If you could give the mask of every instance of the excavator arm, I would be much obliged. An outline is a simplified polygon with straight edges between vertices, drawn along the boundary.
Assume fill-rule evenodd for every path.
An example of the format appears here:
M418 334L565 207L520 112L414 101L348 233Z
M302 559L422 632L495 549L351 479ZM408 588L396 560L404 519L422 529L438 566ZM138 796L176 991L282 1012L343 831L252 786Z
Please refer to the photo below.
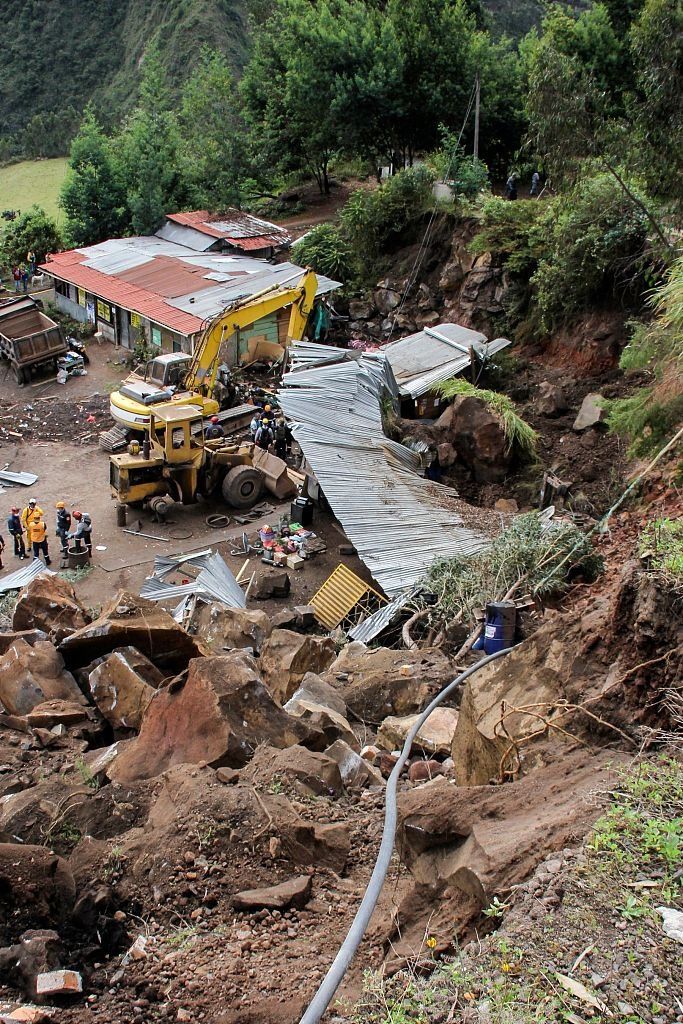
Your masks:
M239 329L247 327L281 308L291 304L291 309L288 332L288 341L302 339L317 291L317 278L313 270L307 270L297 286L274 285L244 300L238 300L212 319L205 327L195 349L185 380L185 388L209 397L213 392L218 368L221 343Z

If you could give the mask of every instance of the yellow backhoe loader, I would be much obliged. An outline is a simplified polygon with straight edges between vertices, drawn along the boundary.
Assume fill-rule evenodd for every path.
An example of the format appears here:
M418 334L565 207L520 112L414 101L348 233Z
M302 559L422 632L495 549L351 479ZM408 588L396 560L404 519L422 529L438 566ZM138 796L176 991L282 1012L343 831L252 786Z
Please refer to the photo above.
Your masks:
M249 508L260 499L268 475L254 465L254 444L230 444L224 439L205 441L203 429L203 411L200 406L167 403L150 408L148 425L143 443L133 442L126 453L110 456L110 481L112 496L123 504L142 505L157 497L168 496L171 501L191 504L220 490L226 503L237 509Z
M193 355L178 353L163 354L148 362L144 371L132 373L110 397L110 413L118 424L128 430L143 432L149 427L151 409L157 404L170 402L182 406L198 406L205 418L220 411L218 374L221 344L237 331L250 326L264 317L291 304L287 341L302 339L315 300L318 282L315 272L308 270L296 286L275 285L243 300L238 300L208 322L195 346Z

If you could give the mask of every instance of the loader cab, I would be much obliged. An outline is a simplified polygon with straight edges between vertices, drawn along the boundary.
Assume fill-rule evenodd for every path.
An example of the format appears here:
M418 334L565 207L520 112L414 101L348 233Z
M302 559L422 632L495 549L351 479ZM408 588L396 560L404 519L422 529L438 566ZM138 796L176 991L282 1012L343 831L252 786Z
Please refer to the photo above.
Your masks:
M204 448L203 410L197 406L165 405L153 408L150 418L150 436L152 443L163 449L167 465L178 465L201 460Z

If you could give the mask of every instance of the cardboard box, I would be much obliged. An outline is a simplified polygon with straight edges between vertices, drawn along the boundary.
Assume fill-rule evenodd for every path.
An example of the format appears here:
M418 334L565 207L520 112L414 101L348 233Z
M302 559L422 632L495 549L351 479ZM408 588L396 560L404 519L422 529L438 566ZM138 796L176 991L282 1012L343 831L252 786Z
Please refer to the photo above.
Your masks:
M299 555L292 554L292 555L287 556L287 565L289 569L296 570L302 570L305 560Z

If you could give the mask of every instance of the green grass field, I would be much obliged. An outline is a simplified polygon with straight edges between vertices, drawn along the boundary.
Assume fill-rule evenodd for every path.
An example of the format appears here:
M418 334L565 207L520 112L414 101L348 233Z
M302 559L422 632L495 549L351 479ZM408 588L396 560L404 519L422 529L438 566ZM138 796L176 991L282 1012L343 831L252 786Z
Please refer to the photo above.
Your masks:
M58 196L66 173L67 165L67 158L55 158L30 161L25 161L0 168L0 210L9 209L17 209L23 212L35 204L43 207L46 212L61 222L62 214L57 205Z

